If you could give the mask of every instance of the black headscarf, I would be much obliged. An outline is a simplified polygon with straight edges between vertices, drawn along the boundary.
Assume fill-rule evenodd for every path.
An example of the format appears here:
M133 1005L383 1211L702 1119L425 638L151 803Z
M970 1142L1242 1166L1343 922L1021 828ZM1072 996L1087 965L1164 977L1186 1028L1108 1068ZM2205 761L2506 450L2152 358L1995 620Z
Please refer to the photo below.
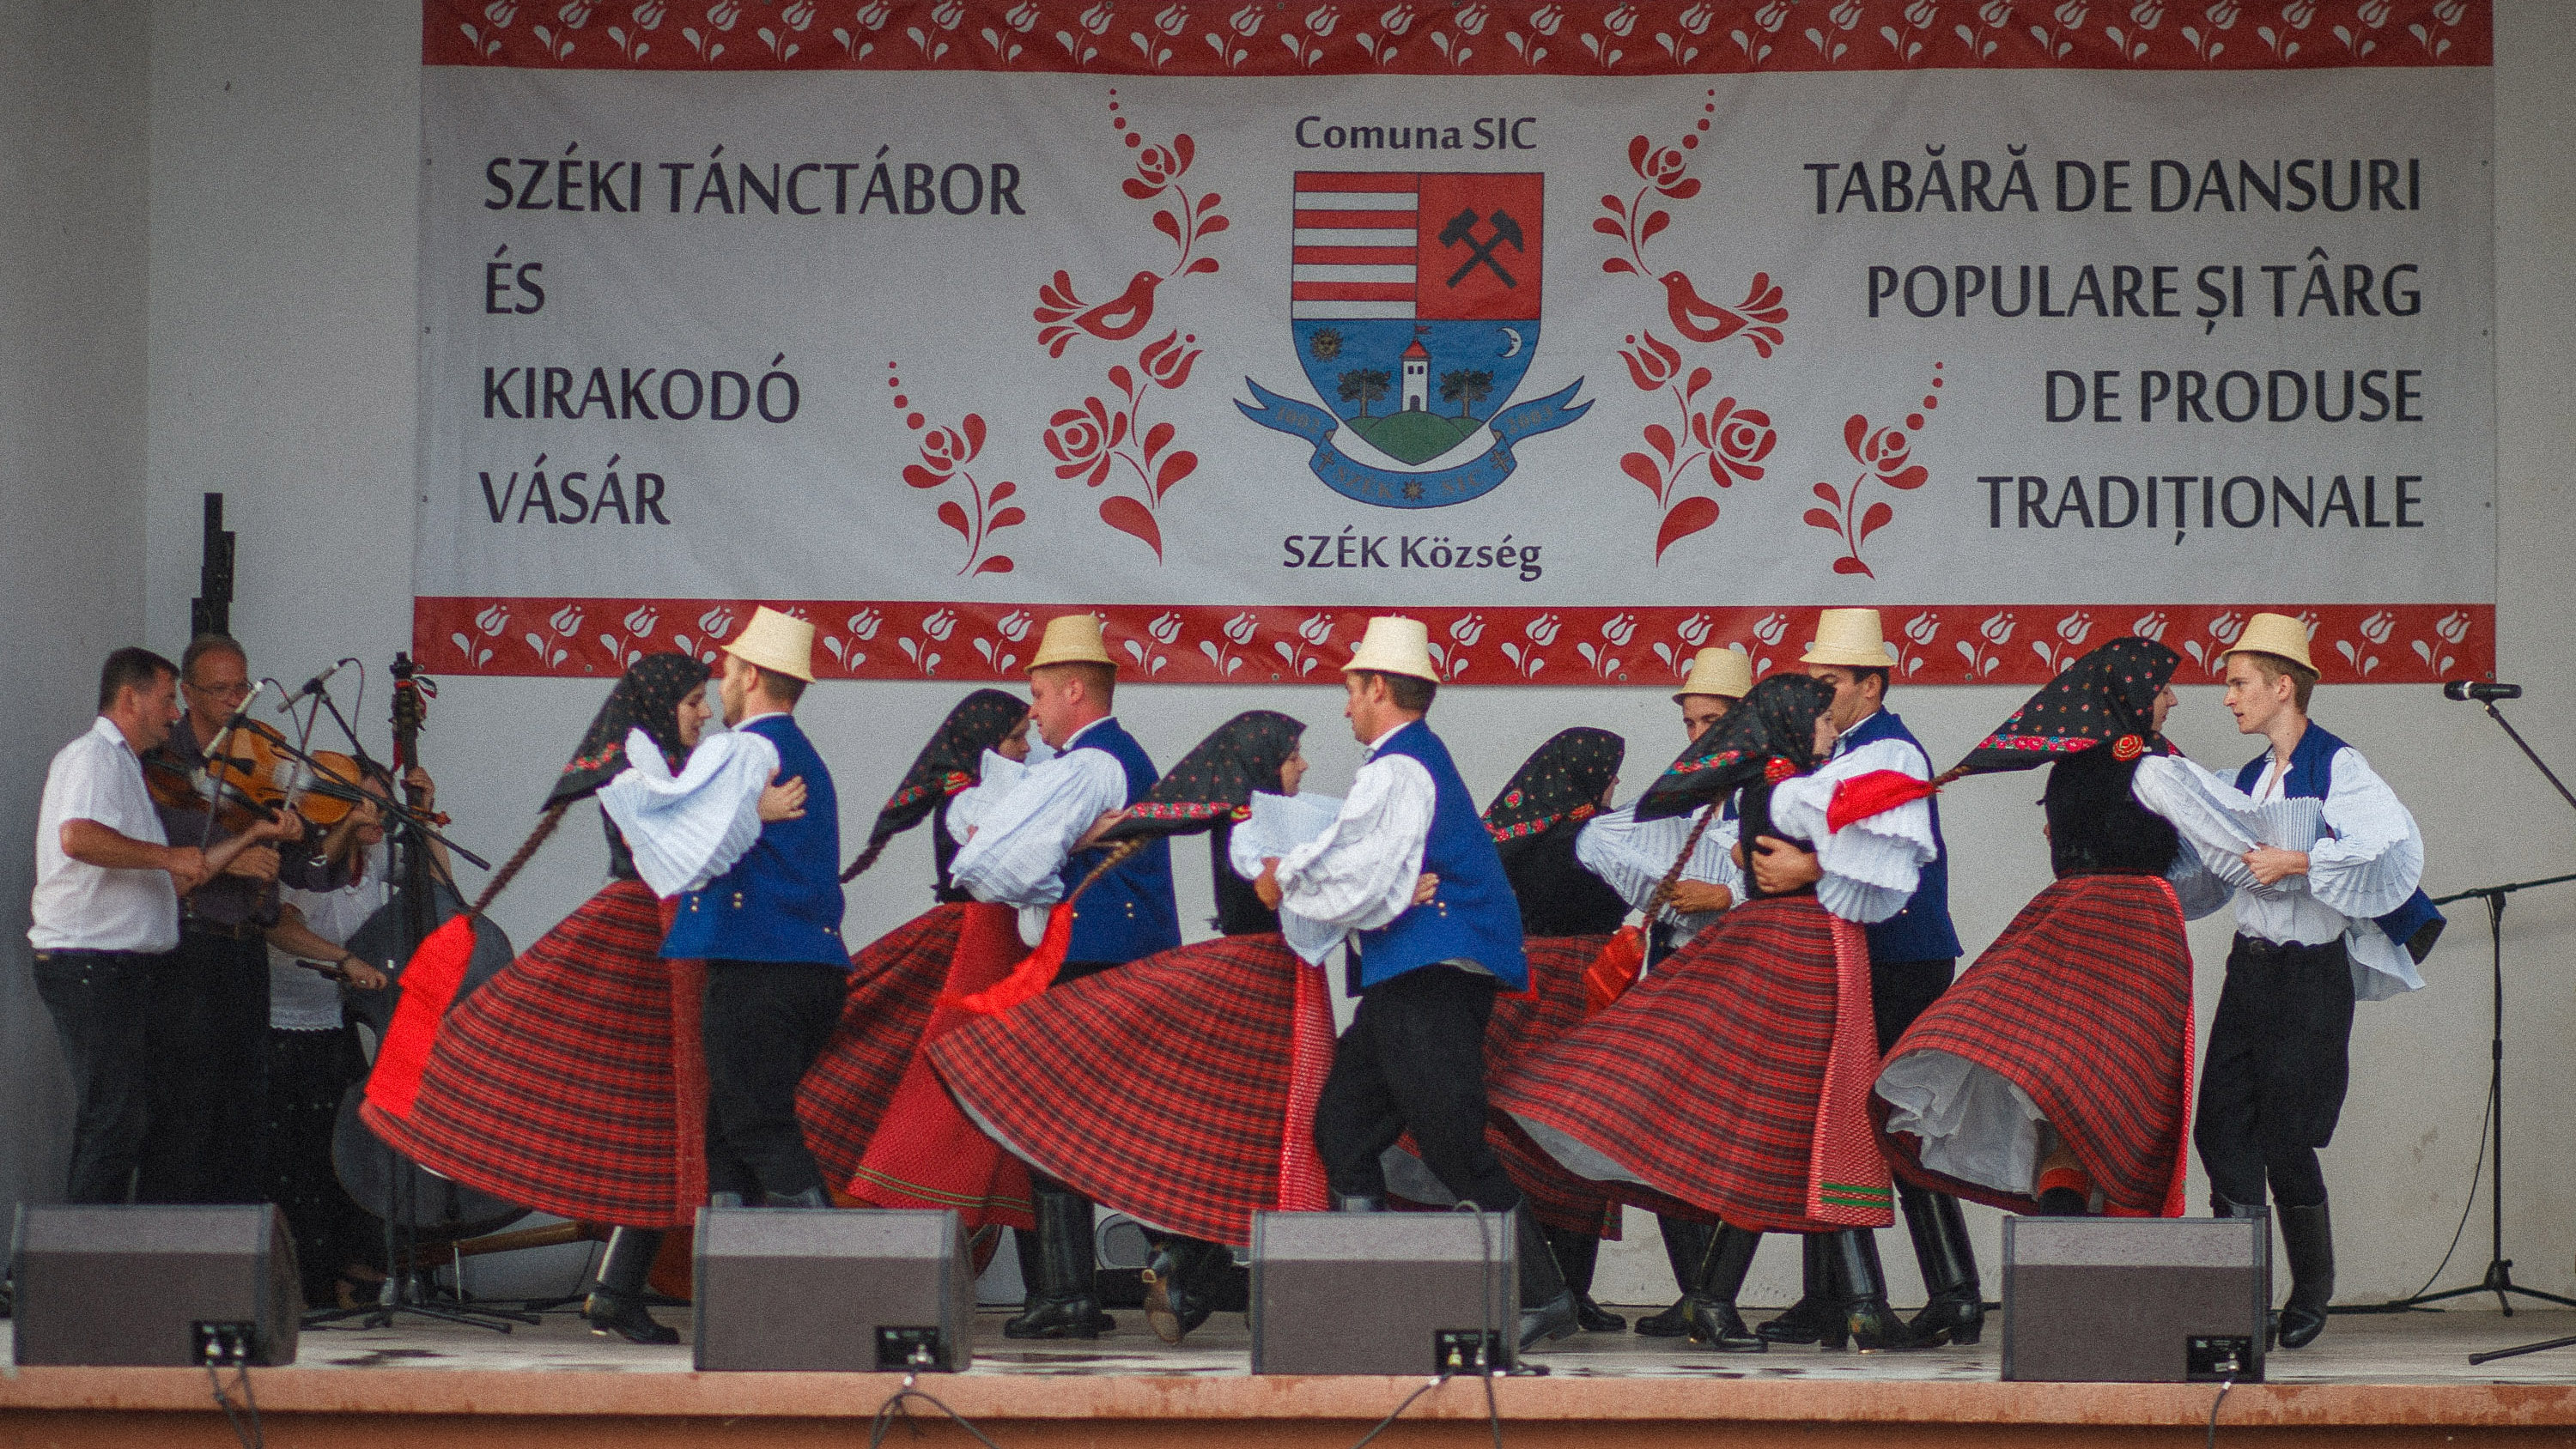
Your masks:
M1763 680L1684 751L1635 804L1636 817L1642 820L1684 815L1753 781L1805 772L1814 767L1814 721L1832 705L1832 686L1801 674L1775 674Z
M2171 747L2153 727L2153 703L2177 669L2180 658L2162 643L2132 636L2114 639L2076 660L1975 747L1952 773L1985 773L2033 768L2109 742L2127 759L2143 753L2169 753Z
M1484 812L1483 823L1497 844L1533 837L1562 822L1583 819L1596 812L1601 798L1615 779L1624 757L1624 739L1613 732L1589 727L1573 727L1553 736L1528 758Z
M1297 751L1304 724L1276 711L1252 710L1232 718L1191 750L1131 808L1131 815L1103 835L1106 842L1198 833L1248 812L1253 792L1279 793L1284 763Z
M630 730L640 728L660 747L671 770L678 771L690 752L680 739L676 709L689 694L703 688L712 671L708 665L686 654L667 652L646 655L630 665L590 724L574 756L559 775L545 803L549 807L575 801L594 793L627 766L625 744Z
M871 830L868 845L874 847L914 827L948 797L977 784L984 752L998 747L1029 713L1028 701L1010 692L988 688L975 690L954 706L912 763L897 788L882 807Z

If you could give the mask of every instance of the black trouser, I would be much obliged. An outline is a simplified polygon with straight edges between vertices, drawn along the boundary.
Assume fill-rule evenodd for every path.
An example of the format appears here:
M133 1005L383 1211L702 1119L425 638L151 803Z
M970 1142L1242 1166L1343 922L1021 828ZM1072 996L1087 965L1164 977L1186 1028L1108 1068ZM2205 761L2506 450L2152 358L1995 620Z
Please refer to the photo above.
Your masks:
M125 1203L131 1197L149 1126L151 1082L149 1024L151 1017L155 954L89 951L39 951L32 969L39 996L53 1018L73 1085L75 1111L66 1200L76 1204Z
M823 1187L821 1172L804 1141L796 1113L796 1088L835 1028L848 993L849 974L845 965L709 960L701 1026L711 1095L707 1115L707 1181L710 1192L735 1192L756 1206L763 1193L785 1196Z
M1952 958L1898 962L1872 962L1872 1007L1879 1052L1883 1056L1910 1025L1940 997L1954 980L1956 963Z
M1511 1211L1522 1199L1485 1138L1487 1099L1482 1052L1486 1027L1499 984L1493 977L1440 964L1411 970L1362 991L1357 1013L1340 1041L1316 1109L1315 1140L1334 1193L1383 1197L1387 1191L1380 1156L1409 1129L1428 1169L1457 1196L1489 1211Z
M2355 1002L2348 955L2342 938L2320 945L2276 945L2239 934L2228 956L2224 986L2209 1034L2197 1105L2195 1142L2214 1194L2236 1203L2262 1205L2267 1177L2278 1206L2313 1207L2327 1199L2317 1153L2333 1136L2348 1083L2348 1047Z
M161 1203L254 1203L266 1200L266 1175L261 1158L269 1026L269 971L264 942L254 933L239 936L184 928L179 949L156 962L149 1032L152 1082L151 1119L141 1165L138 1200Z
M380 1243L381 1223L351 1199L338 1180L333 1156L341 1103L349 1086L365 1078L367 1065L354 1032L346 1028L307 1030L272 1029L269 1034L268 1109L263 1156L270 1174L269 1197L285 1213L295 1245L308 1306L336 1307L336 1283L344 1267L369 1260Z

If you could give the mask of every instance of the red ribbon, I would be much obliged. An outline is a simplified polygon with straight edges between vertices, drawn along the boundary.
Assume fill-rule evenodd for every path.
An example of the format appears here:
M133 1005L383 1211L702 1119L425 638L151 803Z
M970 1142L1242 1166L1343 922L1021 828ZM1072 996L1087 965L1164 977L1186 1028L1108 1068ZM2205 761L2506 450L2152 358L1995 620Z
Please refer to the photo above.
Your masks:
M1828 830L1837 832L1847 825L1935 795L1940 787L1935 781L1918 779L1901 772L1882 770L1860 775L1838 784L1827 809Z
M983 990L964 997L942 996L942 1003L979 1015L1001 1014L1048 990L1066 960L1075 913L1071 903L1060 903L1051 910L1046 929L1037 948L1003 980Z
M407 1118L415 1102L439 1024L461 986L476 943L470 916L456 915L421 941L400 977L401 997L367 1080L367 1100L395 1117Z
M1643 930L1638 925L1628 925L1616 932L1588 966L1583 977L1583 1016L1589 1018L1613 1004L1637 983L1644 964Z

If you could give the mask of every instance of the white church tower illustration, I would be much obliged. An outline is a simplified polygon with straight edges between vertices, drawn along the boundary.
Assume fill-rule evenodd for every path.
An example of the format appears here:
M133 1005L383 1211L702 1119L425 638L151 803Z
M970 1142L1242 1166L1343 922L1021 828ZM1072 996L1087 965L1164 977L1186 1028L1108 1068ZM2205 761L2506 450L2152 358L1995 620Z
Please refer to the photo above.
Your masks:
M1428 367L1430 355L1418 335L1402 355L1401 406L1402 411L1428 411Z

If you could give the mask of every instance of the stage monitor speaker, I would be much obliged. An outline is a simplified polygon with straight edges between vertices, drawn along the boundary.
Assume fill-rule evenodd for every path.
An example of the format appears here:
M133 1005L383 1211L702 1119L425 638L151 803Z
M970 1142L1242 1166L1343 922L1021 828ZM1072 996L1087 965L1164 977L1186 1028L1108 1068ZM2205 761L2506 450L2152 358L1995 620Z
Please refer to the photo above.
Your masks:
M1251 1366L1255 1373L1400 1375L1509 1368L1514 1357L1519 1319L1516 1245L1510 1215L1455 1212L1346 1213L1262 1212L1254 1216L1250 1286Z
M20 1365L196 1366L204 1363L282 1365L294 1362L303 1301L295 1254L284 1216L273 1204L234 1206L22 1206L16 1225L15 1361Z
M881 1371L963 1371L971 1364L975 1274L961 1217L953 1210L835 1210L707 1207L699 1213L695 1247L695 1367L700 1370Z
M2268 1218L2175 1219L2159 1218L2006 1217L2002 1379L2073 1382L2262 1382L2270 1295Z

